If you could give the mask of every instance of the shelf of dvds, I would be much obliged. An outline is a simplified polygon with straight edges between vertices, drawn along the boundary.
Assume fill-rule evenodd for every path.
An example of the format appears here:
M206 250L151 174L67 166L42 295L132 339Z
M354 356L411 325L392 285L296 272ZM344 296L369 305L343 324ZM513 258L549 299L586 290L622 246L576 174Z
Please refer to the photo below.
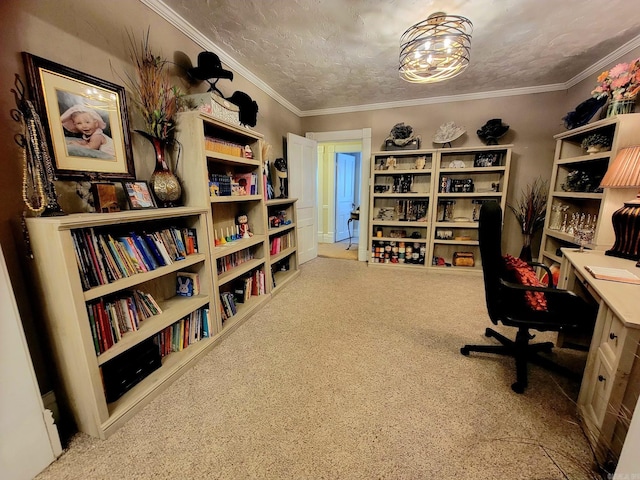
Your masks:
M219 329L209 321L206 311L213 302L212 268L208 244L207 210L201 208L177 207L177 208L32 218L26 219L34 260L32 264L45 324L67 401L80 431L102 438L108 437L139 409L159 393L184 369L214 344ZM181 350L162 357L153 339L168 327L184 324L191 317L198 319L188 337L181 338ZM200 294L189 297L176 295L176 278L179 270L199 274ZM151 345L150 370L132 376L122 370L122 364L135 364L137 351ZM140 311L145 305L133 302L134 290L157 308L145 318ZM154 241L158 250L154 255L148 242L145 247L132 241L134 236ZM174 236L158 235L173 230ZM162 257L162 246L170 257ZM124 247L129 238L129 248Z

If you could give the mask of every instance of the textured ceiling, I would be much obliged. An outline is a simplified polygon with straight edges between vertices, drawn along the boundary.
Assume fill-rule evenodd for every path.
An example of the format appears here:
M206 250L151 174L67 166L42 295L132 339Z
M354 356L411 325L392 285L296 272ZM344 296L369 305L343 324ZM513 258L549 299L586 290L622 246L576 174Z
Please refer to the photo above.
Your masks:
M591 0L421 0L157 0L149 3L163 3L216 46L222 59L233 59L300 111L321 110L528 87L564 84L640 34L640 17L634 13L632 0L609 0L604 3ZM470 67L458 77L438 84L420 85L407 83L398 77L399 38L408 27L437 11L465 16L474 23ZM231 89L225 79L218 84L223 92Z

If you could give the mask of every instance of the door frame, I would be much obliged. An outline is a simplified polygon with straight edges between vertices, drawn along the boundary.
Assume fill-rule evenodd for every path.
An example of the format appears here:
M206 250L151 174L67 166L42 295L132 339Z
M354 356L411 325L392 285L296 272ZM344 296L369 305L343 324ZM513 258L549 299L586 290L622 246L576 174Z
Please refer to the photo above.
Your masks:
M369 208L368 202L369 190L370 167L371 149L371 128L362 128L364 129L338 131L320 132L307 132L305 136L310 139L316 140L319 143L350 141L360 141L362 145L360 173L361 180L360 197L360 234L358 244L358 261L367 261L368 256L367 235L361 234L368 228ZM363 220L365 224L365 229L361 228Z

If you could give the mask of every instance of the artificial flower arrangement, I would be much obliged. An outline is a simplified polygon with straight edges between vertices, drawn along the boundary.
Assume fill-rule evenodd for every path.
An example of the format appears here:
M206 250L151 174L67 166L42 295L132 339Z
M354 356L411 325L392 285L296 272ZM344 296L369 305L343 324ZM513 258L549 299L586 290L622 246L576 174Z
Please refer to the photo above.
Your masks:
M586 150L590 148L590 147L599 146L605 149L611 147L611 140L608 136L601 134L596 133L585 137L581 143L582 148Z
M628 63L622 63L618 64L609 70L601 73L597 80L600 84L591 92L593 97L597 98L608 97L615 101L618 101L635 98L640 91L640 57Z
M546 212L548 184L539 177L533 183L528 185L521 193L520 197L515 205L509 204L506 206L513 212L519 223L522 233L526 235L532 235L544 225Z

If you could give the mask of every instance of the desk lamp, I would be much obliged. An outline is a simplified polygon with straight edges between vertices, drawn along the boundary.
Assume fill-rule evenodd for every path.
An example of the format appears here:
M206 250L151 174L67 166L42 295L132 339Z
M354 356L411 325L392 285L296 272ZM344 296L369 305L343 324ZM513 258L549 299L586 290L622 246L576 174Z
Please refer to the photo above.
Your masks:
M640 260L640 192L636 199L625 202L623 207L612 213L612 222L615 235L615 242L612 248L606 251L607 255L636 260ZM601 182L600 187L611 188L625 188L640 187L640 144L620 149ZM640 261L635 265L640 267Z

